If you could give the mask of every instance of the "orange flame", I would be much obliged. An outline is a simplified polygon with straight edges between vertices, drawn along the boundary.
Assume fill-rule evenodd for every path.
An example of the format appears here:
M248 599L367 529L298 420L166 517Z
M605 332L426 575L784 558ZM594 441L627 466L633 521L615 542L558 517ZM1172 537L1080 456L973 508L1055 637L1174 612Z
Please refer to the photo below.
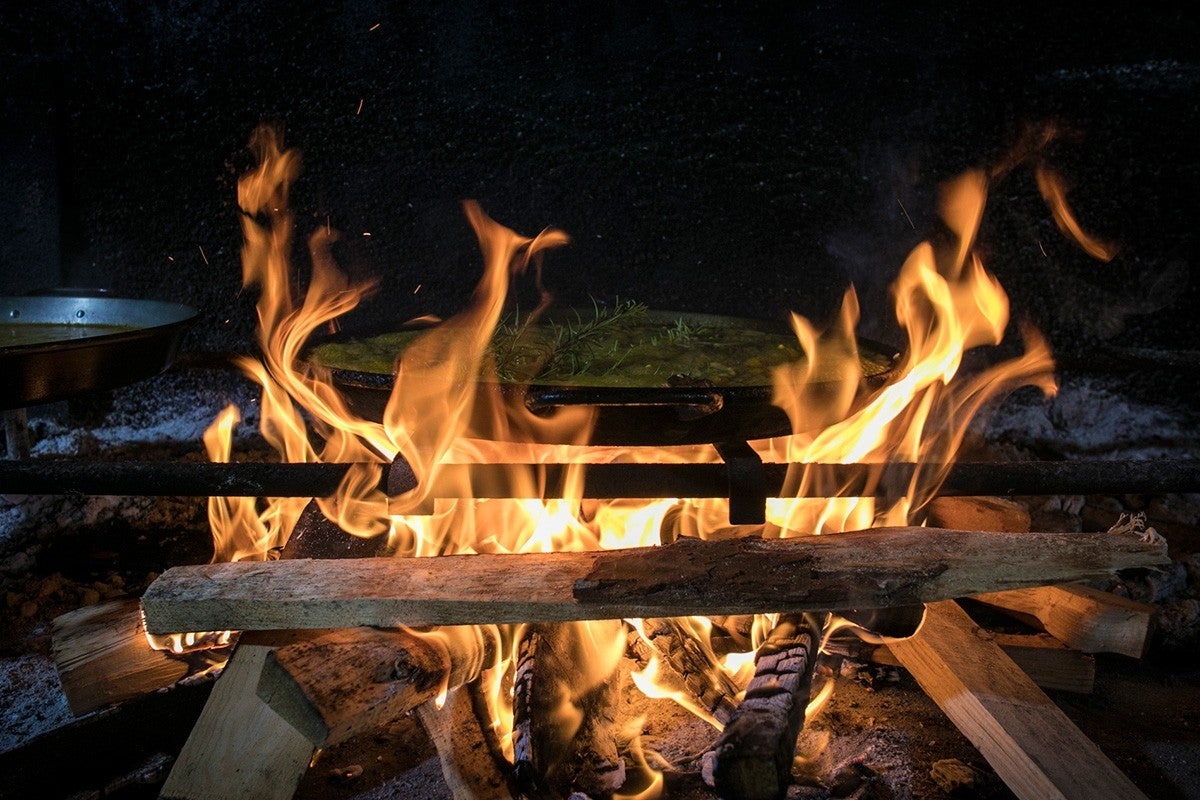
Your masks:
M240 180L238 196L244 215L243 278L247 286L258 286L261 359L243 359L241 366L262 388L261 431L284 461L353 463L335 495L315 500L326 516L352 535L386 536L389 550L399 556L435 556L448 553L577 550L659 544L661 532L709 537L728 530L727 501L672 499L652 501L581 502L586 463L617 458L714 461L713 448L620 452L587 450L595 411L569 407L548 418L534 416L517 397L500 392L487 347L504 310L509 284L549 249L567 244L567 235L552 229L526 238L492 220L472 201L464 206L482 251L483 273L466 308L421 336L395 363L395 382L381 421L355 415L323 370L303 360L303 347L313 333L335 321L374 290L374 282L351 284L335 266L328 251L335 235L323 227L308 242L313 271L300 301L288 252L294 225L287 209L288 187L298 174L299 158L265 128L252 139L261 165ZM983 172L970 172L944 188L942 214L955 241L946 251L922 243L906 260L893 287L896 316L908 339L890 382L875 388L864 379L855 332L859 311L853 289L846 294L837 324L822 332L796 314L790 320L805 359L776 369L773 400L791 419L792 435L753 443L765 460L790 463L782 497L769 500L767 534L797 536L912 522L936 491L945 473L922 465L907 486L891 488L882 508L873 497L850 497L809 463L834 463L950 465L961 446L968 423L991 398L1027 383L1054 392L1050 351L1035 331L1025 330L1026 354L967 378L957 377L966 349L1000 343L1009 322L1009 299L975 254L974 242L983 214L988 180ZM265 558L284 544L306 502L299 499L214 498L209 508L217 559ZM563 499L471 500L471 476L446 465L474 460L519 462L497 488L513 498L539 498L546 479L538 464L564 460L572 464ZM511 750L512 699L503 695L518 630L507 628L478 634L509 643L485 675L492 687L493 723ZM586 662L603 666L587 680L594 685L610 678L622 649L623 635L603 624L581 627L571 635ZM387 498L376 485L378 465L402 454L417 477L417 487L401 497ZM205 436L211 459L228 460L236 409L227 409ZM433 484L458 489L459 500L433 498ZM564 706L564 735L569 739L580 720ZM829 489L829 500L800 499L812 487ZM693 635L707 641L707 620L697 621ZM648 693L653 662L638 679ZM737 657L725 660L730 671L740 668Z
M1039 191L1049 207L1059 230L1078 244L1086 252L1095 259L1105 262L1111 261L1115 257L1117 249L1114 244L1103 241L1084 232L1066 200L1066 192L1062 180L1055 171L1043 165L1038 165L1035 174Z

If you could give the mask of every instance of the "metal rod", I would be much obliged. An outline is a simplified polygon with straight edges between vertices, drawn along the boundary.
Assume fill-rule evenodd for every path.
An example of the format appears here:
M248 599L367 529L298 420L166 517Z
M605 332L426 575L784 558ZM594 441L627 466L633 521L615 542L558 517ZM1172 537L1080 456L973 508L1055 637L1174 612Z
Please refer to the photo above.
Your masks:
M321 497L333 494L351 464L248 463L0 460L0 495L64 495ZM937 492L942 495L1021 495L1200 492L1200 460L1189 459L1139 461L1090 461L987 463L965 462L951 465L901 463L888 465L834 464L808 465L820 471L820 481L808 481L797 496L876 495L891 487L907 485L917 468L930 477L945 471L946 477ZM587 498L727 497L730 486L726 464L587 464L583 492ZM510 497L515 491L507 477L514 470L544 470L545 497L561 497L568 464L445 464L431 494L435 497L456 497L468 485L474 497ZM789 464L763 463L763 477L768 496L779 496Z

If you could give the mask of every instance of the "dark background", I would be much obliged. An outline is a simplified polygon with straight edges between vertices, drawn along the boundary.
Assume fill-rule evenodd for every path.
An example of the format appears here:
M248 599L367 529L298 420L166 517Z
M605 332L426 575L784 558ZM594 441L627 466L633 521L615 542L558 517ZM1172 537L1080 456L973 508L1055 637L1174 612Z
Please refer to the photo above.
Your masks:
M1058 233L1026 168L994 185L980 243L987 264L1013 296L1013 319L1032 318L1065 361L1145 364L1147 355L1171 370L1194 363L1199 348L1195 238L1200 24L1193 12L1132 6L1123 11L989 3L940 5L648 3L516 4L471 0L441 4L238 2L219 0L60 2L4 8L3 209L10 229L0 252L0 292L18 294L52 286L104 287L121 296L188 302L203 314L184 342L187 350L221 352L251 348L254 294L241 288L236 179L253 161L245 144L260 121L276 123L305 160L291 199L301 234L327 222L342 233L335 256L352 275L381 277L381 290L348 324L373 324L458 309L477 277L480 258L459 204L473 197L496 219L526 235L551 225L568 231L574 242L548 259L546 278L562 303L638 299L655 307L780 318L790 309L824 322L852 282L861 292L865 334L893 337L886 288L910 248L934 229L937 185L968 167L995 165L1028 126L1054 121L1065 133L1042 156L1069 180L1071 200L1084 228L1122 247L1110 264L1096 263Z

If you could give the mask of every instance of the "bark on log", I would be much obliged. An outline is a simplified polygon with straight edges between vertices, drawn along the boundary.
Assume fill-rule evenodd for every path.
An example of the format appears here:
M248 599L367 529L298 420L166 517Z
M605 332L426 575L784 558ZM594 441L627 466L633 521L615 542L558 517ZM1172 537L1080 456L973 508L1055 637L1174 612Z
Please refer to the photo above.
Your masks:
M669 545L609 551L514 554L478 554L404 559L292 560L226 563L176 567L165 571L149 588L141 600L147 629L153 633L191 631L528 622L882 608L988 592L1101 577L1120 569L1168 564L1165 542L1150 542L1133 533L1009 533L899 527L779 540L750 537L723 541L680 540Z
M401 629L356 628L333 631L317 639L282 647L268 654L257 690L258 696L318 747L329 747L352 736L389 723L448 689L473 681L493 657L495 633L487 628L442 629L424 633Z
M811 615L783 615L756 655L754 676L747 687L745 697L710 752L713 783L721 796L743 800L777 800L785 795L791 780L791 768L810 693L811 678L819 636L819 627Z

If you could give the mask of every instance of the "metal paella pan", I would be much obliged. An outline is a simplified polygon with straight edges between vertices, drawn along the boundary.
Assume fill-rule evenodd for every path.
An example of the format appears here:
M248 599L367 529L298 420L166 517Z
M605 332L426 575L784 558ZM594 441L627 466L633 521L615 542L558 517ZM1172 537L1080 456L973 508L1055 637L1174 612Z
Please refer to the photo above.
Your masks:
M660 446L754 440L788 434L791 426L785 412L772 404L773 388L766 370L757 378L728 379L722 370L707 375L702 365L715 363L701 352L684 374L665 374L657 385L646 385L640 380L573 381L555 379L480 381L479 392L498 392L506 398L519 400L537 414L549 414L565 405L594 407L598 414L591 442L597 445L645 445ZM336 335L323 340L309 349L309 357L330 369L332 379L359 415L380 420L394 381L389 356L365 368L352 368L353 362L322 358L321 346L362 343L373 337ZM683 326L710 332L708 339L721 340L753 330L795 343L795 337L785 324L733 317L690 313L646 312L653 322L676 328ZM893 375L897 358L895 350L867 340L858 340L862 387L866 390L885 384ZM701 350L706 342L698 342L686 351Z
M166 369L174 360L186 328L199 314L189 306L168 302L107 297L103 295L57 293L46 295L0 297L0 408L14 409L68 398L88 391L114 388L148 378Z

